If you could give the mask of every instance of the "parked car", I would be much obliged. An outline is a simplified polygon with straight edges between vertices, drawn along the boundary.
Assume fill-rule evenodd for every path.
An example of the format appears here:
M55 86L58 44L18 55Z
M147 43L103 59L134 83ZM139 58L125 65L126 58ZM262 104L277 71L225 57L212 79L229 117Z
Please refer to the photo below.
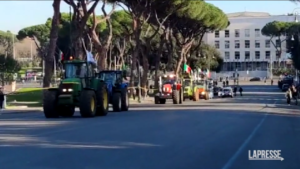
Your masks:
M261 78L259 77L254 77L249 80L251 81L261 81Z

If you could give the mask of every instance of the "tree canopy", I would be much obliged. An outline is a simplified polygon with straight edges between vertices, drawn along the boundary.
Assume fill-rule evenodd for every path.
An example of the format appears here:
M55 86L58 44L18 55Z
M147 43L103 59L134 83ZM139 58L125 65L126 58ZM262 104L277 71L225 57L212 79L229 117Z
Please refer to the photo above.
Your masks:
M300 67L300 57L299 40L298 36L299 36L300 23L295 22L291 22L273 21L274 22L267 23L263 28L261 31L263 35L270 37L270 39L274 47L276 48L277 52L281 53L282 49L281 48L281 44L282 42L286 41L286 51L291 54L291 58L293 62L294 67L298 69L299 71ZM277 38L277 40L281 43L279 44L277 45L272 42L272 38ZM283 36L285 36L285 38L283 39L279 39ZM279 57L280 59L280 55L276 55Z
M64 0L78 13L79 9L83 9L83 18L77 18L77 14L60 13L57 48L65 53L77 43L74 30L79 30L79 27L73 24L73 20L85 24L81 31L80 35L84 40L86 47L91 47L96 59L100 59L102 64L98 64L102 69L113 68L120 68L124 65L132 65L131 70L132 79L135 77L134 72L138 63L143 69L143 80L142 85L146 85L147 76L155 71L157 77L159 71L173 71L178 75L182 69L183 63L190 64L192 68L205 68L215 70L219 70L222 65L223 61L220 55L214 47L202 43L202 39L205 33L225 29L229 24L228 18L222 10L204 1L184 0L115 0L103 1L102 11L103 15L95 15L96 11L92 8L98 1L94 3L90 9L85 9L87 5L85 1L79 1L77 6L73 0ZM48 45L52 23L52 18L49 18L44 24L36 25L20 30L17 38L22 39L27 36L31 37L35 37L37 44L39 43L42 49ZM109 12L104 11L107 4L113 5L113 10ZM115 6L121 4L125 10L114 11ZM210 58L212 62L209 67L206 62ZM203 51L210 51L209 55L203 53L209 53Z

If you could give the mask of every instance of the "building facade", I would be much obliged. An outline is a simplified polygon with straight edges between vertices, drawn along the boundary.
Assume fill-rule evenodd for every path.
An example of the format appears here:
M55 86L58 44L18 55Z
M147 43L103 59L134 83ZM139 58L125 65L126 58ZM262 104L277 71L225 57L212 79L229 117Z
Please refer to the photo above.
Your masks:
M274 21L295 22L295 16L289 16L285 15L273 16L267 13L257 12L242 12L238 13L232 13L227 15L230 21L230 26L225 30L212 32L205 35L203 40L207 43L216 47L220 52L224 59L223 71L266 71L270 68L271 62L273 67L279 66L286 65L288 59L288 55L286 52L286 37L282 36L280 39L263 36L261 32L262 28L268 23ZM281 55L277 52L281 45Z

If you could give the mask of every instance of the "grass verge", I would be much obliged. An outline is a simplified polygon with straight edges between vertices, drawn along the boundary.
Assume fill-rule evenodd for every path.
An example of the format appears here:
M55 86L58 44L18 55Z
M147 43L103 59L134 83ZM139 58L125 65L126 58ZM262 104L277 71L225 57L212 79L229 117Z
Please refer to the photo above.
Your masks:
M34 107L38 107L42 106L42 93L43 89L41 88L23 88L12 94L7 95L7 106L23 106ZM17 102L14 102L15 101Z

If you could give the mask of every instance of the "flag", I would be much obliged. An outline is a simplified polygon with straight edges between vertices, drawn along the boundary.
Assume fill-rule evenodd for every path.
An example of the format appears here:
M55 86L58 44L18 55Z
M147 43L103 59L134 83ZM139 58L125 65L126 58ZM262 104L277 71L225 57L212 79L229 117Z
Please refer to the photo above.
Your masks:
M202 71L199 67L198 72L199 73L203 72Z
M210 72L208 68L206 73L207 77L211 78L210 77Z
M184 65L184 72L190 73L191 71L191 67L189 65L185 64Z
M86 51L87 55L87 62L91 62L92 63L97 64L95 59L94 58L92 53L88 51Z

